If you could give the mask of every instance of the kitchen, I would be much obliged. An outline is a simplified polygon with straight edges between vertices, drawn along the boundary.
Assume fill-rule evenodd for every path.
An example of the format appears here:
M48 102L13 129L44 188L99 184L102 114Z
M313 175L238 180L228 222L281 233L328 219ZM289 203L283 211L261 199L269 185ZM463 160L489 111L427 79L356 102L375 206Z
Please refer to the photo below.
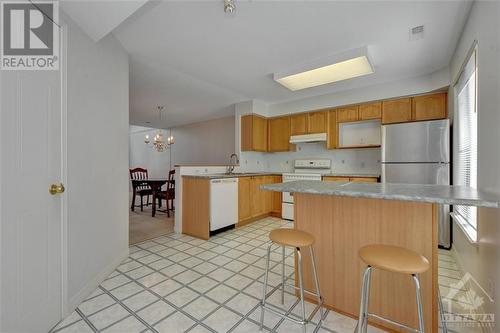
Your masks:
M424 275L423 288L427 289L425 322L429 323L425 330L438 330L438 303L434 303L431 291L437 292L438 260L438 248L450 250L452 221L449 212L451 203L473 202L473 206L497 207L494 196L486 193L449 193L450 175L450 146L452 131L448 117L447 92L432 93L269 118L254 114L240 116L241 155L249 152L274 153L268 155L278 160L283 152L289 152L278 166L288 171L286 158L294 158L294 150L306 155L312 151L321 156L330 150L358 154L368 152L375 161L368 164L374 169L367 169L365 162L346 170L343 166L338 173L329 158L294 159L292 172L282 173L263 168L258 171L247 170L239 165L228 167L225 173L204 172L199 168L182 170L182 213L177 215L178 232L206 240L213 236L263 219L268 216L293 221L296 213L301 219L294 221L295 228L308 231L324 241L315 246L317 251L324 252L334 238L335 248L327 250L325 258L318 255L319 265L332 266L332 260L327 253L346 252L353 244L345 244L321 225L332 219L324 202L322 212L311 213L309 209L315 204L311 201L306 208L294 207L294 193L324 193L357 198L351 203L330 203L337 208L347 210L336 217L342 222L331 221L333 225L346 223L360 225L364 222L350 210L349 205L362 216L371 216L380 228L385 229L384 223L394 223L390 235L371 237L365 234L364 228L378 234L372 227L351 227L342 234L352 240L361 237L360 246L367 242L392 244L407 247L424 254L431 261L432 273ZM349 279L350 283L342 285L341 280L326 289L333 288L332 296L325 296L325 307L356 317L357 305L335 301L336 296L344 292L346 297L359 298L362 271L360 266ZM416 309L405 303L396 303L395 308L384 310L386 316L413 328L417 324ZM393 289L378 297L393 299L397 294L406 292L408 284L401 289ZM384 211L398 210L407 211L396 216L380 215ZM387 183L387 186L371 188L361 184ZM354 247L348 257L355 262L358 247ZM345 267L347 260L343 257L333 264ZM383 285L401 284L389 278ZM339 186L314 186L315 182ZM331 273L320 277L321 281L328 280ZM405 310L405 315L397 312L401 305ZM386 200L402 200L393 205ZM427 204L418 204L410 201L423 201ZM345 222L339 216L350 216ZM390 328L379 321L379 327ZM305 275L309 274L311 267L307 266ZM438 185L432 189L426 185ZM425 196L426 190L433 194ZM427 216L416 212L422 210ZM392 235L399 235L398 241ZM412 184L422 184L421 188ZM367 201L359 198L372 198Z

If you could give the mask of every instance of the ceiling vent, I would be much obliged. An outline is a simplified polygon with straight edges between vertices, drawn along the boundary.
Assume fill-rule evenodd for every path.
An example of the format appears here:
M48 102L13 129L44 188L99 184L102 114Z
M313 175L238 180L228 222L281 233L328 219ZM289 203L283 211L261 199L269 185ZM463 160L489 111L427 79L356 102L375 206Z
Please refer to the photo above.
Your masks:
M410 41L414 41L419 40L424 38L424 27L423 25L419 25L409 29L409 39Z

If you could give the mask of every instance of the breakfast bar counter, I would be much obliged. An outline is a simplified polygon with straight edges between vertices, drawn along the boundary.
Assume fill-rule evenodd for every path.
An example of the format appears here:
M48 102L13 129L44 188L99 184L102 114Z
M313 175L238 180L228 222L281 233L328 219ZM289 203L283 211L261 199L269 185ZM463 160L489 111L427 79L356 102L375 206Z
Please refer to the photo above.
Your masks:
M497 195L481 192L471 188L452 186L395 184L370 184L331 182L298 181L292 182L263 185L262 190L293 193L295 214L294 228L311 233L315 238L315 248L320 285L326 306L344 314L358 317L362 275L365 266L357 255L360 247L370 244L384 244L405 247L426 257L430 264L430 270L420 275L426 332L438 332L438 229L437 216L440 204L455 204L499 208L500 199ZM413 283L407 276L375 270L372 276L372 288L369 307L370 312L413 327L417 327L417 320L416 298ZM304 281L307 288L312 289L313 285L309 260L304 252ZM387 329L399 331L398 327L391 327L387 324L370 319L370 322Z

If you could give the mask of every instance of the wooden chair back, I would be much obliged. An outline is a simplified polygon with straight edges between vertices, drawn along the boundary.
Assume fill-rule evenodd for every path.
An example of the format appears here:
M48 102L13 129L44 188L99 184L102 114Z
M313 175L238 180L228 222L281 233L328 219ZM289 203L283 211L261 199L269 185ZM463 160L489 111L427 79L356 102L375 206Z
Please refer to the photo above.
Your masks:
M143 168L137 167L139 168L129 169L130 177L133 180L144 180L148 179L148 170ZM149 189L149 186L145 185L140 185L136 187L136 190L140 190Z
M167 192L168 192L170 197L173 198L175 197L175 169L173 169L169 171L167 187Z

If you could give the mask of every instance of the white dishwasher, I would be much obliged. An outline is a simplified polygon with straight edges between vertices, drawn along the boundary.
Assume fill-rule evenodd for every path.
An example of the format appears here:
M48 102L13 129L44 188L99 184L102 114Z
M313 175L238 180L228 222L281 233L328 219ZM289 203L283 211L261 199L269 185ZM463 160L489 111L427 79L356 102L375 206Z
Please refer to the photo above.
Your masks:
M212 179L210 182L210 231L214 231L223 228L236 224L238 220L238 178L223 178L221 179Z

